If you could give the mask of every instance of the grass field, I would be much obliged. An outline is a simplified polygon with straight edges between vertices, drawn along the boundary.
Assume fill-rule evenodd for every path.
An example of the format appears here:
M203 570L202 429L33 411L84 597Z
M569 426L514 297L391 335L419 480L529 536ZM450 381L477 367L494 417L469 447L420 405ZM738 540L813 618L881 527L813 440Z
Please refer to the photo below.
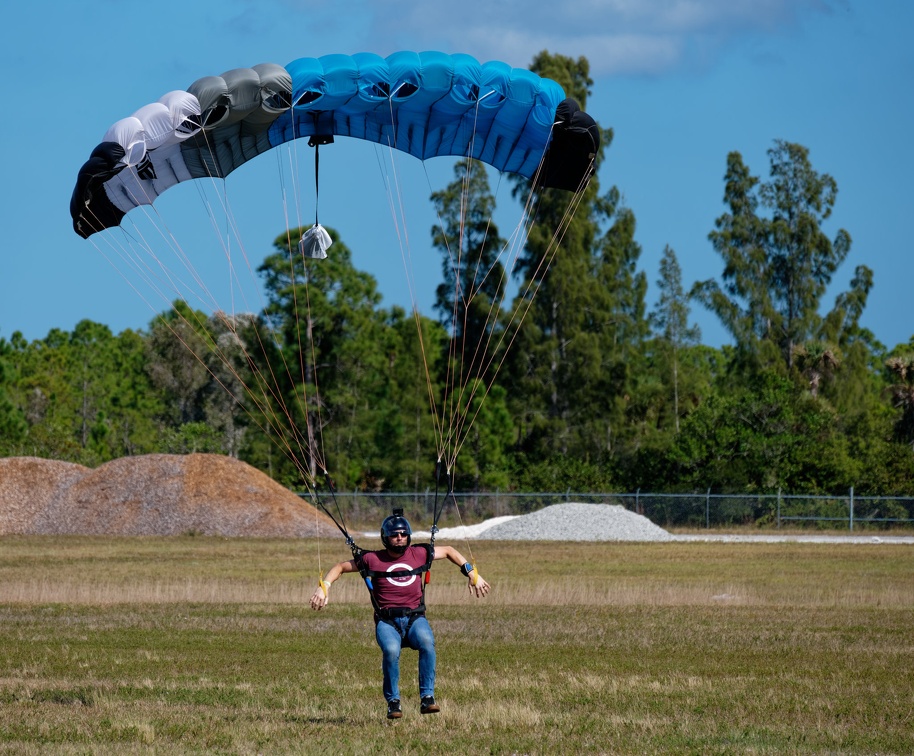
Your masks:
M318 614L306 607L321 564L325 570L348 553L335 542L183 538L179 539L68 538L0 538L0 753L481 753L910 754L914 743L914 545L662 543L650 544L534 544L478 542L471 545L481 571L493 584L493 593L483 601L469 599L456 567L436 564L429 589L430 619L437 636L439 716L418 715L415 652L403 652L404 718L388 723L380 690L380 664L365 589L356 576L346 576L332 588L333 604Z

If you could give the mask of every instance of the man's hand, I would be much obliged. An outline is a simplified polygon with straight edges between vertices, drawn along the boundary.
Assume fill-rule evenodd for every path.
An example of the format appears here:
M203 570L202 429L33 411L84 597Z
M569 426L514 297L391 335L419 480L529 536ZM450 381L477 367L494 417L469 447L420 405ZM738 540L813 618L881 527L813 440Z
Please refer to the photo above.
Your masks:
M319 610L329 603L329 593L330 583L326 581L321 580L318 589L315 591L310 600L310 605L313 610Z
M477 598L485 597L488 593L490 589L488 582L484 579L474 570L468 577L468 588L471 593L474 593Z

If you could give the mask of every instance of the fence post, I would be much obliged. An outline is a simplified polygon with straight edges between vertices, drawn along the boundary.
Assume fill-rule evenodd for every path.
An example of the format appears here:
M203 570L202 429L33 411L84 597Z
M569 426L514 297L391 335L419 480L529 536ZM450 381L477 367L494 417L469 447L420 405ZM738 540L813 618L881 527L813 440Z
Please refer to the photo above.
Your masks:
M781 526L781 513L780 515L781 507L781 488L779 487L777 495L777 516L776 514L777 522L777 529L779 530Z
M710 498L711 488L708 488L706 496L706 529L709 529L710 525L709 524L709 520Z
M642 514L640 507L640 487L636 490L635 499L635 511L638 515Z
M852 485L850 488L849 513L849 530L853 532L854 526L854 489Z

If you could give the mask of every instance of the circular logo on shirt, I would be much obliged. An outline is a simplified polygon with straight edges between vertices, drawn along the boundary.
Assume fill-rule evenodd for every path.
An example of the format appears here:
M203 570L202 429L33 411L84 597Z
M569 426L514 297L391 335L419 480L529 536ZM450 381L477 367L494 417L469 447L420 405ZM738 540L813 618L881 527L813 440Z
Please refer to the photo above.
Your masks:
M390 583L401 586L409 586L416 580L417 575L406 576L393 578L394 577L388 577L387 579ZM397 563L390 566L387 571L389 572L408 571L414 569L410 566L402 563Z

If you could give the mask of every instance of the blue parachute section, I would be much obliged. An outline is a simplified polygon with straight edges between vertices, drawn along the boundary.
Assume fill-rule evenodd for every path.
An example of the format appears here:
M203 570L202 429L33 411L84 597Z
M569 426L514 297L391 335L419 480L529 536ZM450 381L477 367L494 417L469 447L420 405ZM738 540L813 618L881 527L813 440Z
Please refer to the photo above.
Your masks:
M538 167L550 137L556 109L565 96L561 86L523 69L513 69L498 61L481 64L467 55L401 52L384 59L368 54L297 60L287 67L292 76L294 107L274 122L269 135L274 144L305 136L350 136L388 145L422 159L438 156L469 156L484 161L499 170L513 172L531 178Z
M296 138L307 137L312 145L329 144L336 135L368 140L426 159L438 156L473 157L502 170L536 180L540 186L576 190L587 183L599 145L599 127L552 81L496 61L482 64L468 55L450 55L438 52L399 52L385 58L369 53L298 59L284 67L269 63L196 80L186 91L171 92L111 126L79 173L70 206L76 233L85 237L119 223L125 214L139 205L152 203L163 191L186 179L227 176L235 168L265 151Z

